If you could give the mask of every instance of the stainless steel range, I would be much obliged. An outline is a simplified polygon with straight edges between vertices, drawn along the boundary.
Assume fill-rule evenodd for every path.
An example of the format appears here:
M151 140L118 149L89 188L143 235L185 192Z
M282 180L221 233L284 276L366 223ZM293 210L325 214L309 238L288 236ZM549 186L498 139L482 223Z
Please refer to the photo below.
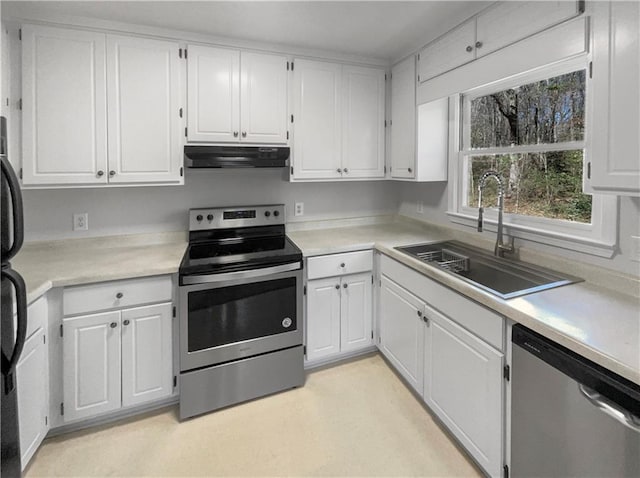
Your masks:
M193 209L189 211L189 245L179 269L180 333L180 368L181 372L180 419L186 418L240 402L304 384L302 333L302 252L285 236L283 204L245 207Z

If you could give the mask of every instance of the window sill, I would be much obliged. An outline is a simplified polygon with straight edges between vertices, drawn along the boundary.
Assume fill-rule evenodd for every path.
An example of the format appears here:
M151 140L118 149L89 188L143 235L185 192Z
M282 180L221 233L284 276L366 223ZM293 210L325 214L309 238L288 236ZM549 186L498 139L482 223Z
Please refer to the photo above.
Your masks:
M545 230L529 226L509 224L504 222L504 231L505 235L534 242L592 255L607 258L612 258L617 248L616 244L605 241L601 241L553 231ZM451 222L476 228L477 226L477 217L448 210L447 214ZM497 220L485 216L484 221L484 229L493 232L497 232Z

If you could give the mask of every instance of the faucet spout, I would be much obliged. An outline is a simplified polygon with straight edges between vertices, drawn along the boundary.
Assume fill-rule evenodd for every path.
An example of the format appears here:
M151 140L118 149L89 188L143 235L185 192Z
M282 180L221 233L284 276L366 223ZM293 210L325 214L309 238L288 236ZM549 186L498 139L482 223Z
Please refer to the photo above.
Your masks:
M494 256L504 257L505 252L514 252L513 237L509 244L504 244L503 231L503 219L504 197L504 186L502 177L497 171L491 170L487 170L481 177L478 184L478 232L482 232L483 228L483 218L482 195L487 179L494 178L498 184L498 225L496 243L494 249Z

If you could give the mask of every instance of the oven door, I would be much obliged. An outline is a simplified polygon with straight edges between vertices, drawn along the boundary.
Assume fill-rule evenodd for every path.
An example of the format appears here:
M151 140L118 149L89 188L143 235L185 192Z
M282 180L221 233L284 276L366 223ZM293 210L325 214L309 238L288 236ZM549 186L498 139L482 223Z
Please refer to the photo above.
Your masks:
M188 276L183 278L180 288L180 367L182 372L235 360L302 344L302 298L303 292L301 263L295 263L260 269L202 276Z

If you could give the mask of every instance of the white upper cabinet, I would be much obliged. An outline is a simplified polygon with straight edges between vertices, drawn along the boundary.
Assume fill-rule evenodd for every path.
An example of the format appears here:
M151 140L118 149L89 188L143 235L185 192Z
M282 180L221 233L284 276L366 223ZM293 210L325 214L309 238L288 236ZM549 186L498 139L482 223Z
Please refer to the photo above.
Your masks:
M188 124L187 137L189 142L236 142L259 143L287 143L287 85L289 64L285 56L253 53L235 50L192 45L188 46Z
M390 174L392 178L410 179L415 177L415 162L416 96L415 56L411 56L393 67L391 75L391 114L390 131L391 135L390 160Z
M639 196L640 192L640 91L640 68L640 4L636 2L602 2L597 5L597 11L593 21L593 78L591 82L593 89L593 131L598 133L591 137L591 155L586 159L585 188L587 192Z
M349 66L343 66L343 135L342 158L343 162L342 173L344 177L365 178L384 177L384 164L385 74L384 70Z
M296 60L293 78L293 112L294 116L293 175L296 179L325 179L341 177L342 153L341 136L342 128L342 66L338 64L305 60Z
M241 57L241 141L256 143L287 143L287 106L288 90L287 86L289 63L286 57L282 56L242 52Z
M294 142L292 163L294 179L335 179L380 178L384 177L385 70L306 60L295 60L293 79Z
M107 180L107 132L105 50L105 34L32 25L23 25L22 29L23 153L22 164L24 185L67 184L105 184Z
M188 112L187 111L188 127L187 137L189 141L230 142L239 141L240 123L240 52L235 50L189 45L187 80Z
M476 28L475 20L471 20L461 25L432 43L422 50L418 56L418 80L422 82L455 68L475 59L474 49Z
M426 46L418 56L418 81L423 82L513 43L573 17L581 13L581 1L534 1L500 2L493 6Z
M23 25L22 63L23 77L23 185L93 185L150 183L181 184L182 144L180 109L180 66L177 43L34 25Z
M180 64L178 43L121 36L107 35L107 74L109 145L109 183L159 182L180 181L182 160L180 122L179 73Z
M418 124L417 129L416 176L417 181L446 181L447 177L449 126L449 117L448 98L446 97L419 105L417 109Z

